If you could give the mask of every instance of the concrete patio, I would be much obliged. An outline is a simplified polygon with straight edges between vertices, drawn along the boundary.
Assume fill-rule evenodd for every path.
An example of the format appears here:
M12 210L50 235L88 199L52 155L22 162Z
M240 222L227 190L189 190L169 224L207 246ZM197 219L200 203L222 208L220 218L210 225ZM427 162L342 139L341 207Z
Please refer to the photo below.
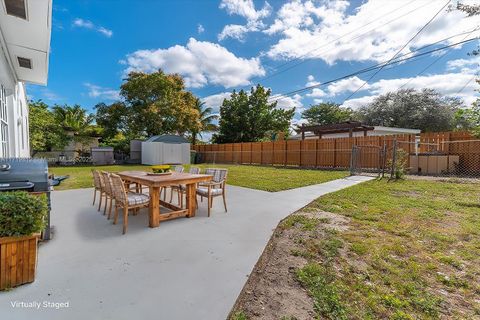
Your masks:
M51 219L55 229L54 239L40 246L36 282L0 294L0 319L143 319L225 319L278 222L289 214L302 207L321 195L348 187L370 179L366 177L350 177L317 185L273 193L232 186L227 187L227 203L230 211L225 214L220 198L215 199L211 218L207 218L206 202L202 202L195 218L182 218L161 223L160 228L148 229L148 218L145 210L136 216L130 216L128 233L122 236L121 222L115 226L91 205L92 189L80 189L68 191L56 191L52 193L53 210ZM41 307L13 307L12 302L39 302ZM42 306L43 302L68 303L59 308Z

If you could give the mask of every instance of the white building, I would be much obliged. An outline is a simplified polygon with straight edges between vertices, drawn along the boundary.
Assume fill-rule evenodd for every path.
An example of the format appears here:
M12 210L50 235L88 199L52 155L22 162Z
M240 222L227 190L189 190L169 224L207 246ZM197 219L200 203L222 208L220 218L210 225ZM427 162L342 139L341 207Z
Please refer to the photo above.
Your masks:
M30 157L30 150L28 112L28 107L25 87L25 83L46 85L47 81L51 31L52 0L0 0L0 157Z
M352 132L352 137L371 136L375 136L398 135L408 134L419 135L422 131L418 129L399 128L380 126L373 126L373 130L365 131L360 131ZM322 134L322 139L343 138L351 136L349 132L342 132L340 133L326 133ZM305 132L305 139L317 139L320 137L312 132ZM293 140L301 140L303 135L299 134L295 134L288 139Z

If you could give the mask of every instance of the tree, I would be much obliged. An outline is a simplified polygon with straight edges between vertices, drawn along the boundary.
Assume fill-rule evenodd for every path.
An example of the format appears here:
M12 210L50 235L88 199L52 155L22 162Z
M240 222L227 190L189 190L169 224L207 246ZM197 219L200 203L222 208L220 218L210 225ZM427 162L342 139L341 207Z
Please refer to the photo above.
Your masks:
M60 124L55 121L55 117L53 113L49 108L49 106L40 100L35 101L29 101L29 120L30 142L30 146L33 153L40 151L49 151L57 149L63 149L68 143L68 138Z
M100 103L95 106L96 113L96 117L95 117L97 125L103 128L103 139L111 139L115 137L120 133L124 135L128 135L131 125L129 124L130 118L128 113L128 109L123 102L115 102L109 105L104 103Z
M375 125L421 129L423 131L449 131L455 129L455 113L463 106L463 102L457 98L444 97L436 91L431 89L425 89L418 91L411 89L403 89L398 91L385 94L375 98L373 102L360 108L358 114L363 122L370 125Z
M129 131L135 132L139 135L149 136L162 134L173 133L182 135L192 130L200 130L199 113L195 106L195 97L189 92L185 90L184 82L181 76L176 74L165 74L160 70L157 72L149 74L138 72L131 72L121 87L121 95L125 100L125 105L128 117L127 122Z
M475 137L480 137L480 98L471 104L473 105L469 108L463 108L458 110L455 115L456 125L457 129L470 131ZM475 81L480 84L480 79Z
M75 134L79 134L83 132L88 129L94 120L94 114L88 114L87 111L78 105L70 106L66 105L62 106L56 105L52 108L54 116L56 122L61 125L64 130L72 132Z
M338 104L331 102L327 102L325 103L320 103L316 105L313 105L308 109L302 112L302 118L307 120L309 124L313 124L324 125L333 124L350 120L353 116L353 111L349 108L343 108Z
M62 127L69 139L86 146L90 143L92 137L101 135L101 128L93 124L95 117L93 114L89 114L87 110L78 105L71 106L67 105L60 106L59 104L52 107L55 122Z
M224 99L220 110L219 133L214 135L213 140L217 143L249 142L265 140L271 135L279 131L288 132L290 123L296 109L284 110L277 108L277 102L270 103L268 102L271 92L260 85L258 85L250 90L250 94L242 90L238 93L234 91L229 99Z
M205 103L198 98L196 98L195 103L195 107L199 114L200 128L193 128L191 131L191 141L194 146L197 141L197 136L202 137L202 132L209 131L214 131L218 130L218 126L212 122L218 119L218 115L212 115L212 108L208 107L204 108Z

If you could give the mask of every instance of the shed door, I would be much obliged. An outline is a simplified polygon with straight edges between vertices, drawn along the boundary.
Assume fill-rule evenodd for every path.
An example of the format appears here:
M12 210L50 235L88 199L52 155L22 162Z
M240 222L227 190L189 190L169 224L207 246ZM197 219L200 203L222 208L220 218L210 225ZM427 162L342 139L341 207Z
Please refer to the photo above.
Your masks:
M163 162L169 164L181 164L182 162L182 151L181 144L174 144L164 143L163 156Z

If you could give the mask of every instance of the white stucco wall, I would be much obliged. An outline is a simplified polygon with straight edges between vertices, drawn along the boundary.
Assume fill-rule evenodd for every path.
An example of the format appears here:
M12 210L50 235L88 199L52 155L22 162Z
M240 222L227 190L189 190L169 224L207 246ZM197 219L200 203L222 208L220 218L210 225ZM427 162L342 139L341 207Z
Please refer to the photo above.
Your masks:
M24 83L16 81L15 77L7 60L3 47L0 47L0 85L5 88L7 108L6 118L4 121L8 127L6 138L0 130L0 141L7 140L7 150L0 149L0 157L30 157L30 145L28 128L29 124L28 113L28 106Z

